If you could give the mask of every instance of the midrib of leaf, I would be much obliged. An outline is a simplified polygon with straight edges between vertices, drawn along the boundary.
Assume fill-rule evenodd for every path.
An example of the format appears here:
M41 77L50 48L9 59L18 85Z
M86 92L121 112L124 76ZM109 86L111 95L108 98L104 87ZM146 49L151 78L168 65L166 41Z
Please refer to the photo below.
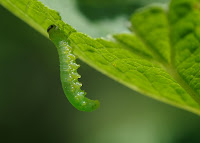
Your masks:
M169 22L169 17L166 19L168 19L168 23L170 35L169 34L170 40L170 49L171 47L170 54L170 64L168 64L164 66L166 71L167 72L171 75L182 88L185 89L186 92L200 105L200 100L196 97L198 97L195 91L190 87L188 83L184 81L184 80L179 74L177 71L177 69L176 69L174 64L175 62L175 54L176 54L174 49L173 48L172 44L171 29ZM167 12L166 14L168 15Z
M187 82L185 82L183 78L179 75L176 69L173 65L174 64L168 64L163 66L165 67L164 69L167 73L171 75L178 84L184 89L185 89L185 90L199 105L200 101L197 97L197 95L195 91L189 86Z
M164 67L165 67L166 72L168 72L176 81L183 89L185 89L186 92L200 105L200 99L199 99L197 94L189 85L179 74L176 67L175 66L175 59L176 51L177 50L173 49L172 42L172 38L171 34L172 29L170 25L169 18L169 10L164 12L167 16L168 26L169 31L170 43L170 63L165 65Z
M169 19L169 15L167 11L168 10L165 10L165 14L167 18L169 33L170 43L170 62L168 62L160 55L158 51L147 44L147 41L136 31L138 30L133 27L131 29L136 35L145 45L151 52L155 60L154 59L154 63L158 63L163 70L164 70L180 85L200 106L200 99L198 97L197 93L190 87L188 83L184 81L184 80L179 74L174 64L175 62L175 54L176 54L174 49L173 48L172 44L171 29ZM148 60L146 57L142 56L141 57Z
M168 25L170 41L170 63L169 63L160 55L158 51L153 48L150 47L147 43L145 39L141 37L139 33L138 35L137 29L136 31L134 28L131 29L137 36L145 45L151 52L155 60L154 62L158 63L169 75L173 77L173 79L189 94L200 106L200 99L196 97L198 97L197 93L190 87L188 83L184 81L184 80L179 74L176 69L174 64L175 62L175 50L173 49L172 42L171 33L171 29L169 21L169 17L167 15ZM165 11L165 14L168 15L168 13L169 12ZM141 57L146 59L146 57L143 56Z

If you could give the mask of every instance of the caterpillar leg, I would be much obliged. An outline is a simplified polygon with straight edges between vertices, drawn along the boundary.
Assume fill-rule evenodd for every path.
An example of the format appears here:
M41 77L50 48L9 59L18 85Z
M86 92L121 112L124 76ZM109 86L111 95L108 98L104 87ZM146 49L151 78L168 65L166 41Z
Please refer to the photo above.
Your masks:
M76 62L76 57L73 53L73 49L68 45L68 42L67 37L64 32L60 30L57 26L53 25L51 25L48 29L49 37L55 45L57 48L59 56L60 64L60 75L63 89L66 96L72 105L79 110L82 111L90 112L96 110L99 106L99 101L97 100L91 100L85 97L86 93L83 91L81 89L82 84L78 81L78 78L82 77L77 73L77 68L78 70L79 66Z

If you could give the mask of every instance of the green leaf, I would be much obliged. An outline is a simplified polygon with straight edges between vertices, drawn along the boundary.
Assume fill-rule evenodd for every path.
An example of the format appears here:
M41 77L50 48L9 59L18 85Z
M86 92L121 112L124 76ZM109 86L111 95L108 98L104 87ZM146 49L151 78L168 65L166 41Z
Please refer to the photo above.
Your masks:
M57 24L68 36L70 46L74 47L74 52L81 59L96 69L109 76L110 77L139 92L159 100L185 109L195 113L200 114L200 59L200 42L200 0L172 0L168 10L159 6L153 6L142 9L131 16L131 33L117 34L113 35L111 39L101 39L103 38L94 39L82 33L78 32L69 25L64 23L57 12L46 7L42 3L35 0L0 0L0 3L44 35L48 37L46 30L50 24Z
M133 13L133 11L140 7L141 7L150 3L157 2L164 3L170 1L168 0L122 0L124 1L120 0L76 0L80 11L86 15L90 20L99 20L107 18L111 19L119 16L120 15L128 15L128 16Z

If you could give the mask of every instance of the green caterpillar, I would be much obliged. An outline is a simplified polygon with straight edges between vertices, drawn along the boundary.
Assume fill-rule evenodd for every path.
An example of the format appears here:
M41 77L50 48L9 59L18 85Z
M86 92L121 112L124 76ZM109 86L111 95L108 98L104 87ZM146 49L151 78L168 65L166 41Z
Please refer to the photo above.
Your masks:
M59 56L60 64L60 75L63 89L66 96L71 104L76 108L81 111L91 112L92 111L96 110L99 106L99 101L97 100L91 100L85 97L86 93L83 91L81 89L82 84L78 81L78 78L82 77L77 73L77 69L81 66L75 62L76 58L76 57L73 53L73 48L71 48L68 44L68 39L65 33L56 26L55 25L51 25L48 29L49 37L55 45L57 48Z

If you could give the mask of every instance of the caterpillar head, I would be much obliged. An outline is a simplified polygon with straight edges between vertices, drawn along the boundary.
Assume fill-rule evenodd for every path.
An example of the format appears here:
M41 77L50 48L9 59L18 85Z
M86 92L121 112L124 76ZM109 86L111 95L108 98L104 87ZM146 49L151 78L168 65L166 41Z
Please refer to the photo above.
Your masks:
M50 25L47 30L48 34L50 30L56 28L58 26L54 25Z

